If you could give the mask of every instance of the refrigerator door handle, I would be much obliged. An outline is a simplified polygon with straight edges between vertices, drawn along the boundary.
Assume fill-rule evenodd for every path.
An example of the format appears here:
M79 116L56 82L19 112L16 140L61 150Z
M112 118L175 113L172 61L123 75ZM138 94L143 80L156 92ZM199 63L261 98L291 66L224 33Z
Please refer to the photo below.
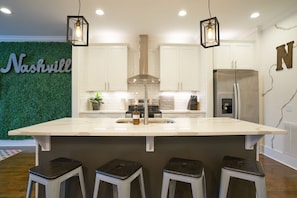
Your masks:
M237 119L238 119L238 96L237 87L237 83L235 83L233 84L234 98L234 118Z
M236 83L237 93L237 98L238 102L237 103L237 107L238 119L241 119L241 96L239 83Z

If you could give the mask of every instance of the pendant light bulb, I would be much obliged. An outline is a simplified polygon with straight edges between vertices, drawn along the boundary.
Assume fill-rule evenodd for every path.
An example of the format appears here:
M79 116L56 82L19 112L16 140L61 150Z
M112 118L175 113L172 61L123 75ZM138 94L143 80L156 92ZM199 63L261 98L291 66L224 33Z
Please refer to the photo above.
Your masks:
M213 40L213 34L214 36L213 32L213 28L211 24L211 23L210 21L207 27L207 37L209 40Z
M77 38L81 38L82 34L81 25L79 18L75 24L75 33Z

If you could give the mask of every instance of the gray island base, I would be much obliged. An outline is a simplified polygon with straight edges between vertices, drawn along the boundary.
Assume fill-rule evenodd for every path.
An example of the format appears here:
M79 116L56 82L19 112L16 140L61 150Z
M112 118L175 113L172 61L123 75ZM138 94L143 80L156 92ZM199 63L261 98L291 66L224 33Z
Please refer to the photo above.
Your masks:
M255 159L256 155L255 150L246 150L244 146L246 141L244 136L214 136L210 137L155 137L155 152L146 152L145 147L146 137L51 137L51 151L43 151L39 150L39 163L63 156L82 161L83 165L86 185L87 197L92 197L95 178L95 172L96 168L109 161L115 158L119 158L127 160L134 160L142 163L144 172L144 178L147 198L159 198L161 194L162 178L162 170L168 160L172 157L178 157L201 160L204 164L206 177L207 189L207 194L209 198L217 198L219 193L220 173L220 167L221 161L224 155L229 155L247 158L248 159ZM231 197L253 197L254 189L250 183L242 184L239 182L231 182L234 186L230 192L235 195ZM177 183L176 194L176 198L191 198L191 193L190 186L182 183ZM78 180L74 179L69 184L70 189L69 194L71 198L81 197ZM98 197L105 198L112 197L112 187L104 183ZM138 179L132 183L131 198L141 198L138 186ZM42 187L39 193L39 197L44 197Z
M115 158L137 161L143 165L145 186L147 198L159 198L161 194L162 178L163 168L170 158L175 157L199 160L204 163L206 179L207 198L217 198L219 194L221 167L221 162L224 156L227 155L249 159L256 159L257 155L255 147L256 143L265 135L272 134L287 134L285 130L229 118L173 118L171 123L166 122L162 119L152 118L147 125L134 125L122 119L108 118L64 118L9 131L9 135L24 135L33 136L35 140L39 143L36 163L40 164L58 157L67 157L82 161L86 184L87 198L92 197L95 180L95 170L100 166ZM228 197L243 198L250 198L255 196L253 184L239 180L231 179L231 190ZM73 178L71 182L67 182L66 187L66 193L72 198L79 198L81 195L77 178ZM177 183L176 192L176 198L191 198L191 193L190 186L182 183ZM99 197L104 198L112 197L112 187L104 183L102 190L100 188ZM138 180L132 183L132 198L141 198L138 186ZM39 189L39 198L44 197L43 188Z

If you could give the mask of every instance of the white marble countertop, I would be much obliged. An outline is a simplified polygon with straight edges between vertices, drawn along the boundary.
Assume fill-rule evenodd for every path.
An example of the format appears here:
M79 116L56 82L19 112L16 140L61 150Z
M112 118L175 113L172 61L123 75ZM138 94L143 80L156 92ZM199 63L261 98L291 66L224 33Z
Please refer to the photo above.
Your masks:
M8 135L18 135L33 136L35 140L39 143L43 151L51 151L51 136L75 136L79 137L84 136L112 136L116 137L123 136L141 136L146 137L146 152L154 152L154 137L163 136L222 136L241 135L245 136L245 149L253 149L255 144L266 134L286 134L287 131L280 129L229 118L174 118L170 119L162 118L149 118L150 123L147 126L142 123L139 125L134 125L131 123L132 119L126 118L63 118L55 120L22 128L9 131ZM162 123L164 120L174 123ZM125 122L123 123L117 123L117 121Z
M148 120L159 122L157 121L165 120L174 121L174 123L150 123L147 125L142 124L138 125L134 125L131 123L116 123L119 119L113 118L63 118L61 119L55 120L22 128L9 131L9 135L47 136L210 136L243 135L254 135L277 134L286 134L286 131L281 129L238 120L229 118L175 118L169 119L151 118ZM121 121L127 121L132 119L120 119Z

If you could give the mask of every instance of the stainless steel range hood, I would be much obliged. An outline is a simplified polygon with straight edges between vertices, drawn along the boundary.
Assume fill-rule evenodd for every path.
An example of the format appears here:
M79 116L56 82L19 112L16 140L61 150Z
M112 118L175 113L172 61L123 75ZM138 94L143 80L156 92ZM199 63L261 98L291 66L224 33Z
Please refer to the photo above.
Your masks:
M133 84L158 84L160 83L160 79L151 75L148 74L148 35L140 35L140 43L139 41L140 46L140 50L139 69L139 75L138 75L128 78L128 83Z

